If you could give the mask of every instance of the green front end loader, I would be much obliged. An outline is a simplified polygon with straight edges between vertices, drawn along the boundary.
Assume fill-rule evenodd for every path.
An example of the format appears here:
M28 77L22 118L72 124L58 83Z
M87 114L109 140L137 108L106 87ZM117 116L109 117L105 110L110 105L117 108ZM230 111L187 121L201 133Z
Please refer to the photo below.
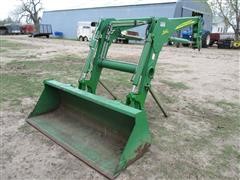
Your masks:
M112 179L116 177L120 172L146 152L151 143L151 137L149 129L144 104L149 90L151 93L151 82L155 72L155 68L159 54L164 44L170 39L173 41L184 41L179 38L170 37L173 33L188 26L193 26L193 41L186 43L191 43L193 48L200 48L201 32L201 18L197 17L185 18L162 18L151 17L147 18L125 19L102 19L99 24L90 44L90 51L88 56L80 78L78 88L68 84L61 83L55 80L44 80L44 89L34 109L27 119L27 122L68 151L107 177ZM121 36L121 32L132 28L147 25L144 47L138 64L130 63L126 61L107 59L107 53L111 43ZM103 68L121 71L134 74L131 80L132 86L132 90L126 94L126 100L124 103L118 100L111 100L96 94L96 90L98 83L102 84L100 80L100 76Z

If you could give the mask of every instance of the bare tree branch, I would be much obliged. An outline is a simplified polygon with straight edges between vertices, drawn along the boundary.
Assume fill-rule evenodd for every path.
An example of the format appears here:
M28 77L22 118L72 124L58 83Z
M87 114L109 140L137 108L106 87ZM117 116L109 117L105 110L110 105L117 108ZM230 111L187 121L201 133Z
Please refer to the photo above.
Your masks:
M39 13L43 10L41 0L19 0L21 1L21 5L16 9L16 13L14 14L17 14L20 20L24 18L27 22L32 21L37 29L41 18L39 17Z
M239 11L240 4L240 0L212 0L212 2L210 4L215 15L219 15L217 16L223 17L225 23L231 27L234 31L236 40L240 39L239 38L239 34L240 18L240 9Z

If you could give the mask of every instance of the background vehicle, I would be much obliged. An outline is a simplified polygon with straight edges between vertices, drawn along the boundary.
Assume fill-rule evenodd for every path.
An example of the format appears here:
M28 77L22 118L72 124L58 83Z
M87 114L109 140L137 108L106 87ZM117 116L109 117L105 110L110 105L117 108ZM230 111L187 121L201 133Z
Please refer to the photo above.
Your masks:
M119 43L128 44L130 40L134 40L137 41L142 40L144 39L140 37L138 32L134 31L122 31L121 34L121 36L116 39L116 43Z
M202 34L203 32L202 39L202 47L204 48L208 48L210 45L210 32L205 30L201 30L203 31ZM192 30L190 29L186 30L185 30L181 32L181 37L183 38L191 41L192 39ZM189 46L189 44L183 44L183 46Z
M210 46L214 45L212 44L217 44L218 48L228 49L235 48L240 48L240 40L235 40L235 34L233 33L211 33L210 36Z
M97 24L97 22L91 22L83 21L79 21L77 27L77 38L81 41L87 41L91 40L92 37L95 31Z
M191 17L197 16L201 17L202 27L202 48L208 48L210 43L210 33L212 30L212 16L210 16L209 12L193 11L189 11L187 12L188 16L193 16ZM178 36L185 39L192 41L193 38L192 27L187 27L189 28L184 28L183 30L179 32ZM189 46L189 44L183 44L183 46Z
M36 32L34 25L32 24L24 24L26 25L22 25L21 28L21 33L24 34L32 34L35 30Z
M52 36L52 28L51 24L39 24L38 31L33 32L31 35L31 37L35 37L46 36L48 39L51 34Z
M20 24L17 24L13 23L11 24L5 24L2 26L0 26L0 34L3 35L12 35L21 34L21 28Z

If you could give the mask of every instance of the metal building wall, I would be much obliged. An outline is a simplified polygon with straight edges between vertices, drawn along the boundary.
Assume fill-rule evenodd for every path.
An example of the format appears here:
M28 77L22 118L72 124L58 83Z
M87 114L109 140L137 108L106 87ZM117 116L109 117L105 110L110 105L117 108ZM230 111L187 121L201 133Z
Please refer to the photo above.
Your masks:
M64 37L69 38L76 38L77 21L97 21L101 18L113 17L114 18L126 18L145 17L149 16L168 17L174 17L175 10L176 6L176 3L165 3L163 4L158 4L136 5L124 6L110 7L94 8L82 9L70 10L48 11L44 11L42 19L42 23L51 24L53 31L60 31L64 33ZM140 34L143 35L144 31L140 29Z
M203 29L211 32L212 28L212 13L210 8L206 2L198 0L179 0L176 5L176 9L175 12L174 17L187 17L192 16L192 12L197 12L203 14L203 16L204 24Z
M204 25L205 30L211 31L212 21L212 15L211 10L207 4L203 1L191 0L176 0L176 2L167 3L149 4L138 5L120 6L105 7L95 8L77 9L69 10L45 11L42 18L42 23L51 24L53 31L60 31L64 33L64 37L69 38L76 38L77 21L97 21L101 18L113 17L114 18L126 18L145 17L149 16L166 17L170 18L173 17L182 17L191 16L193 11L203 13ZM144 29L140 27L138 30L140 33L140 35L144 35Z

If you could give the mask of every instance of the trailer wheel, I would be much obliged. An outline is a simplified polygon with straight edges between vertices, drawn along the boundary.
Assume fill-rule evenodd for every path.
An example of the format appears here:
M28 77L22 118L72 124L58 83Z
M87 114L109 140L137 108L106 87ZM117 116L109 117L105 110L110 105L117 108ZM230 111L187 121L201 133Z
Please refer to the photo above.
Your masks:
M83 37L81 35L79 38L79 41L83 41Z
M83 38L83 41L86 41L87 43L88 39L86 36Z
M208 48L210 44L210 33L211 32L207 31L203 34L202 39L202 48Z

